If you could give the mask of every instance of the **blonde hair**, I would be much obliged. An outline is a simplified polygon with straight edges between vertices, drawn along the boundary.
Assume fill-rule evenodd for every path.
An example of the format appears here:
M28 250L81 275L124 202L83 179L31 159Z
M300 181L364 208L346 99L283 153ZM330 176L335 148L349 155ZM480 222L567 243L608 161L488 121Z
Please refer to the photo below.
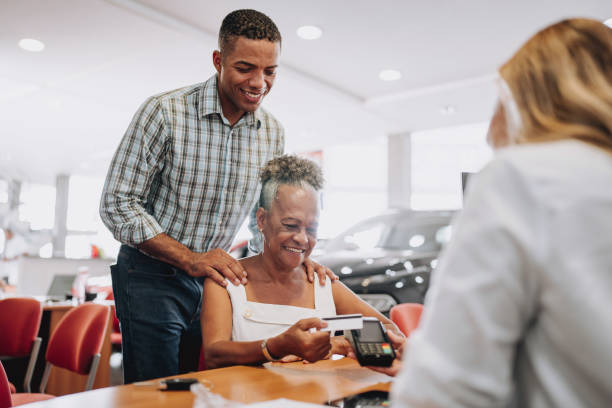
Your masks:
M588 19L568 19L545 28L529 39L499 71L502 77L508 85L518 108L522 125L517 139L517 143L541 142L573 138L590 143L612 152L612 29L599 21Z

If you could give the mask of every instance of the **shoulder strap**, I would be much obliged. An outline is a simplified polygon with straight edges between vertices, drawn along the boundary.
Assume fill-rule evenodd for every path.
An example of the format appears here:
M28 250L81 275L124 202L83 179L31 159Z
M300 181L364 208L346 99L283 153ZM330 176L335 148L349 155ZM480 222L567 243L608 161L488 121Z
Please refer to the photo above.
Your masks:
M336 312L331 285L332 283L330 278L326 278L324 287L319 284L318 276L315 272L314 280L315 310L322 312L324 316L332 316L336 314Z
M247 300L245 287L241 284L237 286L228 280L226 280L227 284L226 289L228 292L232 303L232 307L237 310L241 308L246 304Z

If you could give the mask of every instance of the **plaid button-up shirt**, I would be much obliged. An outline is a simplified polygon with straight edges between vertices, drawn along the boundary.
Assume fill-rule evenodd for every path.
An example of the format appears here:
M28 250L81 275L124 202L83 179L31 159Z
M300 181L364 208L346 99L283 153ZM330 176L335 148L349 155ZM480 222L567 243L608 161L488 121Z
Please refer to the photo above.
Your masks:
M284 132L280 123L271 115L261 108L252 113L247 113L232 127L223 115L217 89L217 75L205 82L154 96L145 101L136 113L112 159L101 198L100 213L102 220L120 242L134 246L152 238L161 233L165 233L194 251L203 252L215 248L228 249L243 221L255 207L260 193L259 170L269 160L283 153L284 147Z

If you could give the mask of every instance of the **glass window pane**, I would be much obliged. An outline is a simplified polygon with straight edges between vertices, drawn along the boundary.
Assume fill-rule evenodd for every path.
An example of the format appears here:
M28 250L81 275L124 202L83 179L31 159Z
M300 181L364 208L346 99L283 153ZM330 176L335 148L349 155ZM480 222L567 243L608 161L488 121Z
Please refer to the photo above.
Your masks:
M23 183L20 198L21 204L19 210L19 220L28 223L32 230L51 229L54 227L55 203L56 196L55 187L47 185Z
M347 243L347 249L358 249L363 248L368 249L378 247L380 246L384 229L384 224L379 223L359 230L345 236L343 240L346 245Z
M411 220L408 222L401 222L393 228L391 233L385 243L384 247L388 249L394 249L411 250L419 252L439 252L443 243L438 238L442 232L440 231L448 227L446 224L418 224Z
M411 207L418 210L457 209L462 207L461 172L477 172L492 158L492 152L486 142L488 123L480 123L454 127L415 132L411 135L412 161L411 167L412 175L412 188Z
M99 228L100 221L98 209L104 181L104 178L95 178L76 176L71 176L69 182L68 208L67 225L68 230L85 231L92 231Z
M361 221L372 216L377 215L385 211L387 207L387 191L377 192L326 191L323 200L323 208L320 213L318 236L320 238L329 238L334 237Z
M102 222L99 216L99 203L104 182L104 178L96 178L77 176L70 177L67 223L68 233L66 241L66 258L88 258L95 257L113 259L117 256L120 243L115 240L110 232ZM79 232L79 234L71 234L71 232Z
M318 237L322 239L334 237L364 219L382 212L387 208L388 199L387 194L387 145L386 138L375 138L368 142L348 143L324 148L323 156L323 167L326 184L323 192L321 213L319 223Z
M65 254L66 258L75 258L84 259L92 257L92 246L90 237L86 236L78 235L67 235L65 243Z

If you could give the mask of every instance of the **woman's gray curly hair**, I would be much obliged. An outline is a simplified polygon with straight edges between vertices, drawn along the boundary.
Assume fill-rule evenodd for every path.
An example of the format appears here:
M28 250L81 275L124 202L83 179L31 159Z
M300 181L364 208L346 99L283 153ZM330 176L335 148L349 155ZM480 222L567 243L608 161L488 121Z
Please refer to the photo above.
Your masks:
M304 188L309 187L319 192L323 187L324 181L321 169L317 164L310 160L293 155L283 155L267 162L262 169L260 175L260 179L262 186L259 203L259 206L269 211L278 191L279 185L290 185Z

